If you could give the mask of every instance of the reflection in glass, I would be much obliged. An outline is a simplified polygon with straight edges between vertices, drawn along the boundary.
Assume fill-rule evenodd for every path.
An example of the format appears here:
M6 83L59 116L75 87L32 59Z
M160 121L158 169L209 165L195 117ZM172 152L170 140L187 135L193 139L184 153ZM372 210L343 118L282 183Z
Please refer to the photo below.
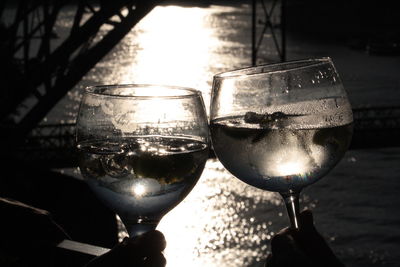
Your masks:
M217 156L224 166L234 175L243 181L260 189L278 192L282 195L286 203L292 228L298 228L298 197L302 188L316 182L331 170L341 159L349 146L352 134L352 110L345 91L330 58L320 58L288 62L247 68L219 74L214 77L211 107L211 129L213 146Z
M77 121L77 146L80 153L79 164L80 170L91 188L103 202L118 214L127 229L130 236L136 236L151 229L155 229L162 217L185 198L199 179L208 156L208 129L206 113L200 92L190 89L178 87L134 84L130 85L97 86L88 88L82 99Z

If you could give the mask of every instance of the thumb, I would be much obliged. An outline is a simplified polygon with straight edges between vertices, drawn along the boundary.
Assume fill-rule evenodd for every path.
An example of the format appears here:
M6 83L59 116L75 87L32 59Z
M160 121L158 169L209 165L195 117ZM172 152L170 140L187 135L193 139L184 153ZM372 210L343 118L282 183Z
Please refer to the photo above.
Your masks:
M313 215L311 211L307 209L307 210L302 211L299 215L300 228L302 229L309 230L315 230L314 223Z

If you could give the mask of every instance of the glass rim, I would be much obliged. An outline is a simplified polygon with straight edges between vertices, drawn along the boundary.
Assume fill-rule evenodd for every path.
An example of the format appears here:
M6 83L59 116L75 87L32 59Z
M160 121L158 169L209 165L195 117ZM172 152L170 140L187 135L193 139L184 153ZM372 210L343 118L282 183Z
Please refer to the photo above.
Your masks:
M88 86L84 89L84 93L96 96L110 97L119 98L146 99L159 98L188 98L202 95L201 91L189 87L169 85L155 84L128 83L126 84L112 84L96 85ZM174 90L182 93L172 94L142 94L138 95L132 94L114 94L111 92L104 92L105 90L110 89L117 89L120 88L140 88L149 90L153 90L157 89Z
M333 65L332 59L329 57L320 57L318 58L309 58L293 60L283 62L271 63L264 64L253 66L235 69L228 71L222 72L215 75L214 74L214 78L220 79L227 78L235 78L247 76L257 75L278 73L292 71L301 69L313 66L316 66L328 63ZM292 65L294 66L284 69L274 69L274 67L285 66L289 66ZM304 64L299 66L296 64ZM270 70L267 69L270 68Z

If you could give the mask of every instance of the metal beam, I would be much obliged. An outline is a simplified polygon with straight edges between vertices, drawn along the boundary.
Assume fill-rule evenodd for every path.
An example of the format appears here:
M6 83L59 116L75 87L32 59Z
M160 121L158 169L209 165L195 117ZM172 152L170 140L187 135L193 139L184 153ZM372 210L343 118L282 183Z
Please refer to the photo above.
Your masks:
M251 61L253 66L257 65L260 58L259 53L263 43L264 45L268 40L265 39L264 36L267 32L270 32L272 40L272 46L276 51L278 60L282 62L286 60L286 56L285 15L285 0L275 0L268 2L271 4L268 9L267 5L264 0L252 0L252 57ZM273 23L272 18L276 12L280 12L279 17L280 18L279 25ZM258 20L258 10L260 6L262 10L262 17ZM257 27L262 24L262 29L260 33L257 32ZM280 3L280 9L275 7ZM275 30L279 28L279 33ZM281 37L279 39L278 33Z
M54 29L55 23L62 6L66 4L68 0L62 0L53 2L46 0L21 0L13 23L9 29L11 33L15 33L10 40L10 51L16 51L23 47L22 60L24 67L17 82L10 83L9 91L11 96L1 108L0 120L6 119L10 114L17 113L22 103L30 97L35 96L37 101L18 122L18 123L9 129L7 143L11 144L10 140L20 141L33 129L62 97L81 80L83 76L115 46L136 24L158 4L163 1L115 0L112 5L107 1L100 1L100 8L92 8L89 12L90 17L83 22L83 13L86 7L91 4L89 0L82 0L77 3L76 13L71 28L70 34L58 47L51 49L50 44L51 34ZM116 15L121 19L114 24L99 41L93 42L95 36L97 36L102 25L108 24L111 18ZM30 50L33 39L37 37L37 32L41 33L41 43L37 54L35 56ZM22 29L23 36L21 42L17 42L18 29ZM124 17L120 11L125 8L129 13Z

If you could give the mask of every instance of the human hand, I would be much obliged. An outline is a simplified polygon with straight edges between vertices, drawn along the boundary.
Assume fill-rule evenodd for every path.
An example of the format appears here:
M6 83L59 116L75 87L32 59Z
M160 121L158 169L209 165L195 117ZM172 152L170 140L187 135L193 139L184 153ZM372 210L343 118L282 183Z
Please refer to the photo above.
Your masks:
M87 264L86 267L104 267L108 266L117 267L146 267L150 266L155 267L163 267L166 265L166 261L162 253L166 246L166 242L162 233L156 230L154 230L134 238L125 238L123 241L108 252L94 259Z
M334 254L322 236L318 232L314 226L312 213L308 209L299 214L300 229L298 230L287 228L284 229L274 236L271 242L271 247L272 253L267 257L266 267L306 266L313 267L321 266L332 267L343 267L343 265Z

